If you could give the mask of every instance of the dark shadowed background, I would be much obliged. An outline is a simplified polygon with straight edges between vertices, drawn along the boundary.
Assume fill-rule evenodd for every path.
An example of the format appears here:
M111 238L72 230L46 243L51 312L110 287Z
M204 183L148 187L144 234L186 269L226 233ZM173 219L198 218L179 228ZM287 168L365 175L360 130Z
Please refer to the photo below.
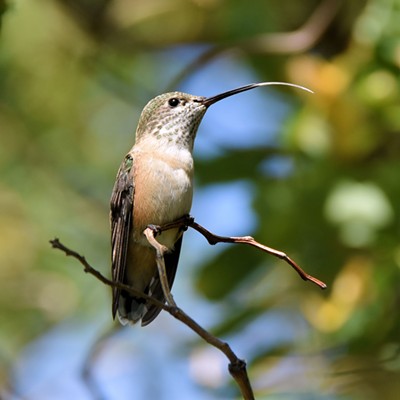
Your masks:
M173 294L179 305L202 325L230 343L237 354L248 362L250 377L258 399L396 400L400 392L400 74L400 5L398 0L251 0L1 0L0 5L1 30L0 65L0 398L19 400L231 399L240 396L227 371L227 361L180 323L164 312L148 327L121 327L111 321L110 290L83 272L79 263L50 248L48 241L54 237L86 256L93 266L109 276L110 258L108 211L109 198L120 161L132 145L140 112L149 99L170 89L208 96L255 81L286 81L310 87L315 95L285 87L260 88L225 100L210 108L200 127L195 146L196 184L192 213L200 224L221 235L251 235L267 245L284 250L307 271L329 284L326 292L300 279L288 265L254 249L236 245L209 246L201 235L187 231Z

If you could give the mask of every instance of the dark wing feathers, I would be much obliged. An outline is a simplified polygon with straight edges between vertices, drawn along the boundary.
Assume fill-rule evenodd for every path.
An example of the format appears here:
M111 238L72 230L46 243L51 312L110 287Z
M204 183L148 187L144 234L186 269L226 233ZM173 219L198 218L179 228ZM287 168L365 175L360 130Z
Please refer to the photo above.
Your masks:
M113 281L122 283L124 279L129 241L130 231L132 225L133 211L134 180L133 177L133 158L129 153L125 158L119 169L113 190L110 203L111 212L110 212L112 252L112 277ZM113 294L112 309L113 319L115 317L118 307L120 293L120 289L114 287L111 294Z
M125 158L119 169L111 198L110 204L111 212L110 211L112 246L112 278L114 282L123 283L127 261L127 257L130 233L133 221L133 209L134 185L133 166L134 160L129 153ZM174 250L164 255L167 276L169 287L171 290L176 273L182 242L182 235L175 244ZM158 272L153 282L146 291L161 302L165 302L165 298L158 275ZM142 326L147 325L155 319L162 309L152 304L148 304L148 310L142 318ZM114 319L118 309L120 294L121 290L117 288L113 288L112 313Z

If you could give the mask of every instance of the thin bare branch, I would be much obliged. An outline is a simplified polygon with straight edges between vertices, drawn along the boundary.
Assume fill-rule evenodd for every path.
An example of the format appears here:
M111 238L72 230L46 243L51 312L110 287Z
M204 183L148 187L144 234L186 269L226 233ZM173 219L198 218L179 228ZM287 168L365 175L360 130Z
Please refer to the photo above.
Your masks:
M149 226L144 230L144 234L149 242L156 251L156 262L162 289L167 303L171 306L176 307L176 304L174 300L169 287L165 264L164 255L168 250L168 248L162 245L155 239L155 235L157 231L157 227Z
M160 232L174 228L181 227L185 228L190 227L194 229L203 235L212 246L218 243L243 243L257 248L265 252L283 260L291 266L299 275L303 280L312 282L322 289L327 289L327 284L307 273L293 260L283 252L264 245L258 242L252 236L234 237L227 237L214 234L199 224L195 222L194 218L189 216L185 216L172 223L157 227L157 232Z
M86 261L85 257L63 245L58 239L51 240L52 247L63 251L67 256L71 256L77 259L84 267L84 271L91 274L108 286L115 287L126 291L137 297L143 298L166 311L190 328L208 343L221 351L229 360L229 371L239 387L243 397L246 400L253 400L254 396L247 372L245 361L238 358L227 343L214 336L202 327L177 306L171 294L165 269L164 255L167 249L156 240L156 236L164 231L175 228L180 228L185 230L189 227L193 228L204 236L211 245L219 243L243 243L257 248L267 253L284 260L298 273L303 280L310 281L323 289L327 287L325 283L314 277L308 274L297 265L292 259L282 252L259 243L253 238L249 236L239 237L228 237L216 235L209 231L199 224L195 222L194 218L190 216L185 216L171 223L160 226L151 225L146 228L144 233L150 244L154 247L156 254L156 258L160 279L167 304L136 290L129 286L118 282L114 282L108 279L95 269Z
M57 238L50 241L53 248L63 251L67 255L76 259L84 266L84 272L91 274L106 285L124 290L132 294L137 297L143 298L155 305L163 309L190 328L205 341L219 350L227 357L230 362L228 368L231 375L238 385L244 400L254 400L254 394L249 380L245 361L238 358L231 348L228 343L224 342L207 331L181 309L176 306L171 306L163 303L154 298L134 289L127 285L120 283L111 281L94 268L86 261L85 257L65 246ZM182 219L181 226L185 227L184 221Z

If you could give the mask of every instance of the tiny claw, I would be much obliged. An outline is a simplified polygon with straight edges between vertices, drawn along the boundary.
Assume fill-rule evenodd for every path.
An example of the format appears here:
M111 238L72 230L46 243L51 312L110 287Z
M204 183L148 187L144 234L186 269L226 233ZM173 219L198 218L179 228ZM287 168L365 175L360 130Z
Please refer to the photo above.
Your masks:
M153 232L153 236L155 237L159 235L162 231L160 226L158 225L152 224L150 224L146 227L149 229Z
M194 221L194 217L188 214L183 217L184 221L184 223L181 228L182 233L183 232L187 231L188 227L192 225Z

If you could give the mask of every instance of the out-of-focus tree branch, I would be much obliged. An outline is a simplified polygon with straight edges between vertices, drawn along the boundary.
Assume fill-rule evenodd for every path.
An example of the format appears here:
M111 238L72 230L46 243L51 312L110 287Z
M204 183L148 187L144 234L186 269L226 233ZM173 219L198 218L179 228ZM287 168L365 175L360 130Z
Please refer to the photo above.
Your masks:
M269 33L254 36L248 39L242 41L236 42L234 46L229 45L213 47L201 55L179 73L171 83L169 88L174 88L187 77L203 67L214 59L222 55L238 49L253 54L257 53L266 54L289 54L300 53L310 49L317 43L328 28L337 14L343 1L341 0L323 0L315 9L306 22L297 29L289 32Z

